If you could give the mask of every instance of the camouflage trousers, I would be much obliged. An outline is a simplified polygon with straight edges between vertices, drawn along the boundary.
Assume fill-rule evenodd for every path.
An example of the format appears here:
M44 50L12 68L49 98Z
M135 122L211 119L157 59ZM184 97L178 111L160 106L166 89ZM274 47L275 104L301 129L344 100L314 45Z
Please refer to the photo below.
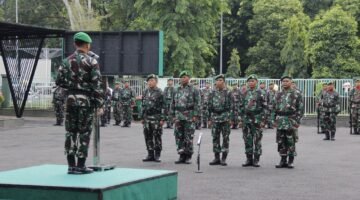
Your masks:
M173 126L173 122L170 113L171 102L166 102L165 112L166 118L166 122L168 127L172 127Z
M353 108L351 109L352 117L352 126L357 134L360 130L360 108Z
M322 112L324 125L323 131L328 132L336 132L336 113L328 112Z
M247 123L243 125L243 137L245 145L245 153L248 154L253 155L251 154L257 155L261 155L262 153L262 147L261 142L263 134L262 132L263 132L260 126L260 124L251 123Z
M131 124L132 118L132 109L131 105L122 105L122 117L124 121L125 124Z
M120 122L122 121L122 117L121 106L120 102L115 102L115 105L113 107L113 113L114 119L116 122Z
M230 124L227 120L226 122L217 122L213 123L212 127L213 151L214 153L229 152L229 144L230 128ZM221 134L222 135L223 142L221 147L220 140Z
M94 108L85 106L68 106L66 112L66 116L65 127L66 131L65 140L65 155L75 155L79 158L86 158L88 155L88 151L90 140L94 112Z
M177 146L177 150L179 154L183 154L192 155L193 153L193 141L195 130L195 123L190 121L182 120L180 121L176 121L175 124L174 134L175 136L175 141Z
M277 129L276 134L276 141L278 145L278 151L281 157L282 156L296 156L296 150L295 146L296 140L296 134L295 130L297 129L281 130Z
M56 101L54 104L54 109L56 118L58 122L62 122L64 118L64 102L60 101Z
M161 125L160 127L160 121L153 121L145 120L144 122L143 129L145 140L146 147L150 152L150 150L161 151L162 149L162 136L163 130Z
M202 123L206 124L208 121L209 112L208 114L208 108L204 106L202 109L201 119Z
M105 124L109 122L110 120L111 107L105 107L104 110L104 112L102 116L101 117L101 124Z
M271 119L275 118L275 112L273 112L273 109L269 109L267 113L267 118L266 116L267 122L266 124L269 126L267 127L273 127L273 125Z
M321 131L322 133L325 129L324 117L325 113L321 112L319 112L319 125L321 129Z
M233 125L238 126L240 122L240 117L238 113L232 113L231 116L231 121L235 124Z

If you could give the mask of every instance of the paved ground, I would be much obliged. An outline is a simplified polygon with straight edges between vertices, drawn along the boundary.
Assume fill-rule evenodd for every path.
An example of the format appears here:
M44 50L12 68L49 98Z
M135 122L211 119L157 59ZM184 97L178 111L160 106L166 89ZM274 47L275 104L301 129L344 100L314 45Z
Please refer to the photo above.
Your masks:
M315 127L301 127L299 131L300 140L297 146L298 156L295 161L296 169L275 169L274 165L279 162L279 157L276 151L275 137L274 130L265 130L263 141L263 155L261 159L261 168L244 168L240 165L245 161L244 146L242 139L242 132L238 130L232 132L230 138L230 151L227 167L215 166L209 166L208 162L213 158L210 129L196 131L196 139L200 131L204 132L203 144L201 148L202 174L195 174L196 166L194 160L192 165L175 165L174 162L177 158L173 134L173 130L165 129L163 137L164 149L161 163L144 163L140 160L146 155L141 124L133 124L132 128L123 128L111 126L101 129L101 157L102 163L113 163L120 167L175 170L179 172L178 200L226 200L230 199L255 200L283 200L287 199L298 200L320 199L333 200L343 199L350 200L360 200L360 164L359 160L360 144L360 136L350 135L348 128L339 128L337 133L335 142L322 141L322 135L317 135ZM58 127L52 126L54 119L48 118L25 118L25 126L15 129L0 129L0 171L48 163L55 164L67 164L63 153L64 127Z

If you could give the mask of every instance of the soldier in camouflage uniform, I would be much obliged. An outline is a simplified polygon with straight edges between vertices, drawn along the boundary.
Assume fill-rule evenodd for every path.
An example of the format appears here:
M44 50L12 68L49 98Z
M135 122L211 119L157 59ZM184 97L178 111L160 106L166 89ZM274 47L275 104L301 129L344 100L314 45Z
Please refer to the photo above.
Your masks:
M164 91L164 95L166 99L166 110L165 108L166 121L167 125L166 128L171 128L173 127L173 123L171 118L170 115L170 108L172 100L172 97L174 93L174 90L173 79L171 78L167 80L167 87L165 87Z
M196 122L200 112L200 92L189 83L190 77L190 73L186 71L180 72L181 85L175 89L175 90L171 107L171 112L174 119L175 124L175 128L174 132L177 148L178 154L180 155L178 161L175 162L175 164L186 163L184 164L189 164L193 153L193 140L195 129L195 122Z
M57 126L61 126L63 122L64 116L64 106L66 98L66 94L65 90L61 87L57 86L53 94L53 99L52 103L54 104L54 109L56 117L56 123L53 125Z
M324 119L323 118L324 114L321 113L321 111L325 109L322 108L322 104L323 98L324 96L327 91L327 83L323 83L322 85L322 89L316 97L316 104L319 114L318 112L319 116L319 121L320 125L319 123L321 129L321 133L325 133L324 129L325 129Z
M157 86L157 75L152 74L147 77L148 88L144 92L142 99L142 110L141 115L144 131L145 140L146 146L148 153L147 157L142 160L145 162L150 161L161 162L160 158L162 147L162 127L164 123L165 118L164 114L166 104L165 101L166 101L162 92Z
M248 87L247 91L244 93L240 108L240 112L242 116L243 122L243 137L245 144L245 151L247 158L246 162L241 166L246 167L250 166L259 167L259 163L260 157L262 153L261 142L263 134L262 129L265 124L265 111L267 108L265 97L260 89L256 89L258 81L256 75L250 75L247 79Z
M273 129L273 126L271 120L273 112L272 112L274 107L273 106L273 101L276 91L274 89L274 83L270 83L269 86L269 88L266 94L266 99L268 107L268 113L267 111L268 116L267 117L268 121L267 119L267 124L269 129Z
M119 126L122 120L122 116L121 103L120 98L121 92L120 83L118 82L116 82L115 87L113 91L112 99L113 103L113 114L115 122L114 126Z
M208 82L206 82L206 87L200 91L202 106L202 112L201 117L202 115L203 128L207 128L208 124L207 124L209 116L208 109L207 105L208 101L209 94L211 93L210 83Z
M301 93L297 91L291 87L291 82L292 78L289 76L284 76L281 78L282 86L282 90L276 94L273 100L274 106L272 121L275 127L277 127L276 135L276 139L278 146L278 151L281 157L281 161L275 168L293 168L294 157L296 156L296 151L295 144L297 141L295 130L299 127L304 111L303 101ZM287 161L287 157L289 157L288 163Z
M66 89L68 93L68 97L66 101L66 118L65 127L66 131L65 148L69 168L68 169L68 174L81 174L90 173L93 171L85 167L85 162L88 155L88 150L94 114L97 114L101 113L104 99L101 87L101 76L99 66L97 60L90 56L90 44L92 41L89 35L83 32L79 32L74 35L74 42L77 50L71 55L65 59L60 67L56 81L57 85ZM75 156L78 158L76 163ZM97 113L95 111L97 107Z
M247 88L246 84L242 84L240 88L240 91L242 95L245 94L245 93L247 89Z
M329 82L327 88L327 92L324 94L322 103L321 104L322 109L321 111L324 122L324 130L325 136L324 140L330 140L334 141L335 139L336 125L336 117L339 112L340 112L340 103L339 94L334 90L334 86L333 82Z
M238 126L240 122L240 113L239 113L241 101L242 99L242 95L239 88L238 87L238 83L236 82L235 81L232 85L232 90L230 91L232 99L231 119L232 123L232 129L238 129Z
M226 160L229 150L230 124L234 122L230 121L230 116L232 109L232 98L231 94L227 89L225 83L225 77L222 73L215 78L216 84L216 90L212 91L209 96L208 103L208 108L210 119L209 124L212 124L213 149L213 151L215 156L214 160L209 163L211 165L220 165L225 166L227 165ZM222 135L223 142L221 146L220 139L221 135ZM222 153L222 157L220 161L220 153Z
M102 127L106 127L106 125L110 119L109 120L109 115L111 111L111 91L108 87L104 95L105 100L104 98L104 113L101 117L101 125Z
M121 91L120 96L122 115L124 122L122 127L130 127L132 119L132 110L134 106L135 102L134 103L135 93L129 86L129 81L126 80L125 83L124 87Z
M352 123L352 127L354 131L354 134L360 134L360 80L358 77L355 81L355 88L352 89L349 93L349 98L350 104L349 108L350 108L349 112L351 112L352 116Z
M195 128L196 130L200 130L201 128L202 119L203 115L202 117L202 112L200 112L198 117L195 123ZM194 80L192 81L191 82L195 89L199 91L200 95L201 95L201 94L199 84L197 81ZM200 97L200 104L202 107L203 103L201 100L201 96Z

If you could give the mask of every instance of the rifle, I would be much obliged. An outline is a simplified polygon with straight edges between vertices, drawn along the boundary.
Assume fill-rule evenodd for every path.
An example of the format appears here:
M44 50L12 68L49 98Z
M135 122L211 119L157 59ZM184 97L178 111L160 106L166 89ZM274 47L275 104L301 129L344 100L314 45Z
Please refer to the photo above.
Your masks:
M200 132L197 144L198 145L198 149L197 162L198 167L196 172L194 173L202 173L202 171L200 171L200 153L201 141L203 133L201 132Z

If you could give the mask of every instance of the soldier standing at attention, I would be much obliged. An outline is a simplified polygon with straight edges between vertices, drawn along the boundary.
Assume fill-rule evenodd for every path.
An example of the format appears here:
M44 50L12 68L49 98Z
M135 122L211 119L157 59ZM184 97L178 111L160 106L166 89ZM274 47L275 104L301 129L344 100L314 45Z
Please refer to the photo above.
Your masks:
M201 95L202 109L202 115L201 113L203 125L202 129L203 128L207 128L208 127L208 123L207 125L209 115L208 110L207 104L208 102L209 95L211 92L212 91L210 87L210 84L207 80L205 88L200 91Z
M63 122L64 116L64 106L66 98L66 94L64 89L62 87L56 86L56 88L53 94L53 99L52 103L54 104L54 109L56 117L56 123L53 125L56 126L61 126Z
M190 77L190 73L187 71L182 71L180 74L180 86L176 88L174 94L171 107L171 111L175 124L175 128L174 133L177 147L177 151L179 155L179 159L174 163L178 164L182 163L189 164L193 153L193 140L195 129L195 122L196 122L200 112L200 92L189 83Z
M231 94L227 89L225 83L225 75L221 74L215 77L216 85L216 90L212 91L209 96L208 103L208 107L210 119L209 120L209 124L212 124L213 149L213 151L215 156L214 160L209 163L211 165L220 165L227 166L226 160L229 150L230 123L232 123L230 120L230 116L232 109L232 98ZM223 142L221 146L220 139L221 135L222 135ZM222 157L220 161L220 153L222 153Z
M122 120L122 116L121 103L120 99L121 93L120 83L118 82L115 83L115 88L114 88L112 97L113 105L113 114L115 121L115 126L119 126Z
M299 127L301 119L303 115L304 111L302 96L301 94L291 87L291 83L292 77L288 76L281 77L282 86L282 90L275 95L274 102L274 114L272 120L275 127L277 127L276 135L276 139L278 146L278 151L281 157L281 161L275 168L293 168L294 157L296 156L296 150L295 145L297 138L295 130ZM287 157L289 157L288 163L287 161Z
M339 94L334 90L334 86L333 82L329 81L327 88L327 92L325 94L323 98L322 107L322 111L324 123L324 128L325 136L324 140L330 140L334 141L335 139L336 125L336 117L337 115L340 111L340 105Z
M65 152L67 156L69 174L83 174L90 173L93 171L85 166L86 159L88 155L88 150L92 128L93 117L95 113L99 115L103 112L102 107L104 102L103 91L101 87L101 76L99 66L97 60L89 55L91 39L89 35L83 32L79 32L74 35L74 42L77 50L71 55L65 59L60 67L56 82L57 85L68 90L68 97L66 101L66 120L65 127L66 131L65 144ZM78 158L76 165L75 156Z
M319 123L321 129L321 133L325 133L324 129L325 129L324 121L323 116L325 115L320 112L325 109L322 108L322 106L323 98L325 94L327 91L327 83L323 83L322 85L322 89L319 93L316 98L316 104L319 114L318 112L319 116L319 121L320 125Z
M243 121L243 137L245 144L245 151L247 158L246 162L241 166L245 167L252 166L256 167L260 167L259 162L262 151L261 143L262 137L262 129L265 124L265 111L267 108L265 97L259 88L257 89L258 80L256 75L250 75L247 79L248 87L247 91L244 93L242 102L240 108Z
M126 79L124 86L124 87L121 91L120 96L121 106L122 104L121 110L123 111L123 115L122 115L124 122L122 126L123 127L130 127L132 119L132 110L134 106L135 102L134 101L135 95L134 91L130 88L128 79L127 81Z
M167 125L166 128L171 128L173 127L173 123L171 118L170 115L170 108L172 100L172 99L174 92L174 88L173 79L171 78L170 77L167 81L167 87L164 88L164 95L166 99L166 110L165 108L166 121Z
M354 131L354 134L360 134L360 78L357 78L355 81L355 88L352 89L349 94L350 108L349 112L351 112L352 116L352 123L352 127Z
M199 112L199 116L198 116L196 121L195 124L195 128L196 130L200 130L201 128L202 116L203 118L202 113L202 112ZM193 82L192 80L192 83L195 89L199 91L199 92L201 96L199 84L198 82L194 80ZM202 100L200 95L200 107L201 106L203 106L204 102L201 101ZM200 110L201 111L201 107Z
M152 74L147 77L146 82L147 80L148 88L144 92L142 99L142 108L141 117L144 130L144 134L146 146L148 153L147 157L143 159L144 162L153 161L157 162L161 162L160 158L162 147L162 134L163 130L162 127L164 123L165 117L165 105L166 105L164 96L161 90L157 87L157 83L158 79L156 75Z
M110 120L109 117L111 110L111 91L107 86L106 91L104 94L104 113L101 117L101 125L102 127L106 127L106 123L107 125Z
M231 97L232 102L231 115L231 121L233 122L232 125L231 129L238 129L238 126L240 122L240 113L239 115L240 106L242 98L242 95L239 88L238 89L238 84L237 82L233 82L232 87L232 89L230 93L232 98Z
M274 88L274 83L270 83L269 86L269 88L266 94L266 99L268 107L268 113L267 113L268 115L267 120L268 118L267 124L269 129L273 129L273 126L271 120L273 112L272 112L274 107L273 106L273 100L276 92Z

